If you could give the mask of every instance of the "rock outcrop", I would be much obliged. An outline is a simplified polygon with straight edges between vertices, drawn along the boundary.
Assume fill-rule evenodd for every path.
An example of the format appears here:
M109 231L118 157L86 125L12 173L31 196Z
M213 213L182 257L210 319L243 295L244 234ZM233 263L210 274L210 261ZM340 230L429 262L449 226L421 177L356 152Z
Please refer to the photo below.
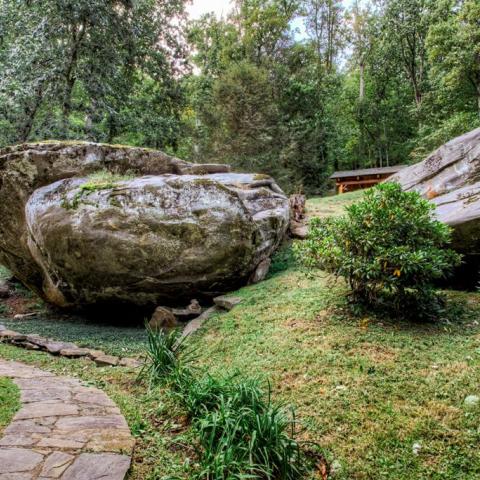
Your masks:
M441 147L428 156L424 161L402 170L387 180L400 183L403 189L409 191L416 191L436 205L437 218L453 227L453 247L462 253L480 255L480 128L452 140Z
M86 143L69 143L53 142L21 145L0 150L0 263L6 266L25 284L51 303L64 308L103 304L128 304L150 307L225 293L247 282L271 255L284 237L289 221L288 200L272 178L264 175L230 173L228 166L192 164L153 150Z

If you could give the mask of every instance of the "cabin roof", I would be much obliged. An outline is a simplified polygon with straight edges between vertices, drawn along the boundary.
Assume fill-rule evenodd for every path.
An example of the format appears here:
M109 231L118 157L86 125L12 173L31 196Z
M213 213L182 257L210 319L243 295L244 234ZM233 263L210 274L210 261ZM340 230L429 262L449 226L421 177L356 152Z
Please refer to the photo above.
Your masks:
M364 176L383 174L393 174L399 171L408 165L396 165L394 166L383 167L377 168L373 168L353 170L345 171L338 171L333 173L330 178L333 179L338 179L351 177Z

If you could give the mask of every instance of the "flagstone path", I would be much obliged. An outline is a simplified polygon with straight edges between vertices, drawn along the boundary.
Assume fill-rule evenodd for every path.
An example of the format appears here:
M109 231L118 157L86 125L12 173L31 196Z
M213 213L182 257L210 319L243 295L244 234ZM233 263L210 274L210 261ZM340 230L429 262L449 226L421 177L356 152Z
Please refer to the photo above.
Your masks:
M119 409L104 392L92 387L84 386L80 380L60 376L20 363L0 359L0 377L10 377L20 389L22 406L4 432L4 436L0 440L0 480L49 480L53 479L68 480L123 480L129 468L134 441L127 424Z

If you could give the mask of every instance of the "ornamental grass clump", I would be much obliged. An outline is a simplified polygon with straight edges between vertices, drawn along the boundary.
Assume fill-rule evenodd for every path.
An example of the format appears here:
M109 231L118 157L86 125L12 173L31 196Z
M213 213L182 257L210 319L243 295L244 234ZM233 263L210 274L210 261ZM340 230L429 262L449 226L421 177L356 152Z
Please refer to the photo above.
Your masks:
M191 361L192 352L187 349L186 337L182 337L181 330L175 329L167 332L162 330L157 331L146 325L147 339L147 343L146 360L139 374L139 379L147 381L151 386L164 383L176 372L183 369L183 365ZM182 353L182 359L179 358Z
M386 307L402 314L409 314L417 318L436 317L440 304L439 299L433 285L434 281L448 275L461 261L460 255L447 248L451 240L451 227L434 219L434 206L415 192L404 192L397 183L384 183L366 191L363 200L347 208L344 216L325 219L312 219L307 240L295 246L296 257L309 269L320 269L346 279L350 288L353 302L357 305L364 305L372 307Z
M193 422L202 451L197 479L244 479L249 478L294 480L303 478L309 467L307 458L295 437L298 433L294 414L290 412L281 405L272 403L270 394L265 395L257 382L252 380L235 382L231 379L221 384L209 381L206 385L212 389L212 395L204 399L203 408L200 415Z
M293 410L272 402L270 389L266 394L256 379L239 379L237 375L215 376L205 373L198 377L199 371L192 366L192 351L181 337L178 331L157 332L147 328L148 338L147 358L140 377L147 380L151 386L161 385L170 387L172 395L185 410L198 440L199 454L197 471L192 479L229 480L253 478L269 480L294 480L302 478L312 466L312 461L295 438L298 432L297 424Z

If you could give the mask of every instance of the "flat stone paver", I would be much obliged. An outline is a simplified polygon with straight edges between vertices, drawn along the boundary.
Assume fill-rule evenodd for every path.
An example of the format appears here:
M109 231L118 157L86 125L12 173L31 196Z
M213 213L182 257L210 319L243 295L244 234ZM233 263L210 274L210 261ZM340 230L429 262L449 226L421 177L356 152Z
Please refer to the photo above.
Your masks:
M0 376L11 378L20 389L22 406L5 430L0 442L0 480L45 480L49 479L68 480L123 480L130 466L134 442L126 421L113 401L101 390L85 386L77 379L59 376L21 363L0 359Z

